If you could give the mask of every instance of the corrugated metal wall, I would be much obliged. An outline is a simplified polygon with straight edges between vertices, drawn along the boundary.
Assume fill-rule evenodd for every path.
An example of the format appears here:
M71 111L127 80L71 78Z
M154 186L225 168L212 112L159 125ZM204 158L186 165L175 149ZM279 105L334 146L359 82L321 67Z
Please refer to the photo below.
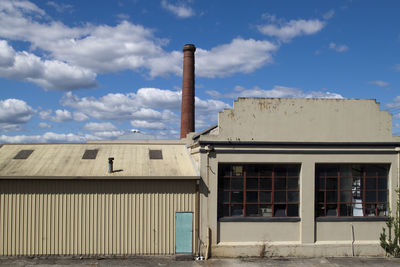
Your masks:
M175 249L175 211L187 211L194 212L193 234L193 249L195 246L196 198L195 181L181 180L170 180L166 181L154 180L118 180L114 181L94 180L79 181L63 180L1 180L0 185L0 255L116 255L139 254L173 254Z

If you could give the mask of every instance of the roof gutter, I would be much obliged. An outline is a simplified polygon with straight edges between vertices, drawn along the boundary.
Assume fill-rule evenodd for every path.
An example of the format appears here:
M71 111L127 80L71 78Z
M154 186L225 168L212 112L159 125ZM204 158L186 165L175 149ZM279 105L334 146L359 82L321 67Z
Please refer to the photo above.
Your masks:
M201 145L227 146L259 146L282 147L343 147L347 148L352 147L381 147L392 148L400 146L400 142L295 142L267 141L269 142L263 141L226 141L200 140L197 142Z
M124 176L106 175L104 176L0 176L0 180L14 179L15 180L24 180L24 179L28 180L32 179L41 180L199 180L201 176Z

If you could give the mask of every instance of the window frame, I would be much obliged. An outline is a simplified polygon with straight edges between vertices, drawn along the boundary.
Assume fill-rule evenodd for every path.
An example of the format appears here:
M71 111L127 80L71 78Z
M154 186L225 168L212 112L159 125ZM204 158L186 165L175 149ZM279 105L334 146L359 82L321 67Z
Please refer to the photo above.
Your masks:
M390 163L315 163L315 216L318 221L327 221L331 220L338 221L354 220L358 221L369 220L387 220L390 201L389 200L389 191ZM360 171L360 184L358 189L354 184L355 177L353 169L357 171L357 167ZM341 209L341 205L350 205L351 215L344 215ZM384 168L385 175L381 174L376 170L374 175L368 172L368 168ZM355 204L362 204L362 215L354 215ZM328 205L336 205L336 215L328 215ZM328 196L327 192L336 192L336 201L327 201ZM327 189L328 179L336 180L336 188L332 188ZM367 201L367 192L375 192L375 201ZM340 186L347 179L352 182L351 189ZM367 188L368 180L375 179L375 188ZM351 176L343 174L341 170L347 168L351 168ZM375 206L374 210L375 214L367 213L367 206ZM346 193L350 193L349 201L342 201L342 196ZM386 189L380 188L379 179L385 180ZM328 168L337 170L335 175L327 175ZM386 201L380 201L379 197L381 192L386 192L385 197ZM352 196L358 191L361 193L359 198ZM379 205L385 205L387 210L380 210ZM320 214L320 206L324 210L324 214ZM387 215L379 215L380 211ZM320 188L321 184L325 185L323 189ZM323 201L321 201L321 192L323 196ZM354 201L361 198L361 202ZM324 180L322 183L320 177ZM324 172L324 176L320 174Z
M217 204L218 208L218 212L217 216L219 221L299 221L300 205L300 179L301 163L219 163L218 168L218 199ZM241 189L236 189L232 187L232 180L238 177L243 178L243 184ZM235 205L241 205L242 215L232 215L231 207ZM242 201L238 202L232 201L232 192L242 192ZM275 201L275 193L284 191L285 195L285 201ZM284 177L285 181L285 188L276 189L276 181ZM257 192L257 201L248 201L247 196L248 192ZM270 189L261 186L261 179L271 179L271 184ZM247 205L257 205L257 213L249 214ZM242 168L242 175L236 176L233 172L233 168L237 166ZM276 208L284 206L284 216L276 216ZM262 216L261 205L271 210L266 213L272 212L270 216L266 215ZM257 178L257 188L249 188L248 183L251 178L254 182ZM269 202L266 200L262 201L261 196L262 191L270 194ZM289 206L296 207L295 215L288 215L288 210ZM296 179L296 184L295 188L289 188L289 179ZM285 168L285 175L278 176L276 170L280 168ZM271 174L261 174L262 166L266 170L271 170ZM294 201L289 199L289 192L294 192ZM229 188L224 187L224 180L229 180ZM229 170L229 176L223 173L227 167ZM224 197L225 192L229 194L228 201ZM257 171L250 176L251 168ZM228 215L224 214L224 208L228 210ZM289 172L292 170L296 170L294 175Z

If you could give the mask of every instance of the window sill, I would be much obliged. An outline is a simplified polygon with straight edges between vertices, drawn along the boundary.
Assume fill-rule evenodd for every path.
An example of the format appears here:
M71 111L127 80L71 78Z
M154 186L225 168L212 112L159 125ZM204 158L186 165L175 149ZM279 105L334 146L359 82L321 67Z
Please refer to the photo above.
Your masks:
M387 221L388 219L388 217L369 216L362 216L358 217L317 217L316 220L318 222L337 222L346 221L344 222L351 221Z
M298 222L301 220L300 217L223 217L218 219L219 222Z

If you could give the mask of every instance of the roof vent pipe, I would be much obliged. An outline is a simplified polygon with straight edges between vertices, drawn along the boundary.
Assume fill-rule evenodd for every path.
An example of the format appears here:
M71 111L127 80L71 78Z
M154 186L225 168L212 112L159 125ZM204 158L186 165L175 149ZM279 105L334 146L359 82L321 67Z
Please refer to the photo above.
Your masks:
M184 55L183 66L182 89L181 117L181 131L180 138L185 138L188 133L195 131L195 72L195 59L194 54L197 48L192 44L186 44L183 48Z
M108 171L109 173L113 173L113 163L114 159L115 158L112 157L108 158Z

